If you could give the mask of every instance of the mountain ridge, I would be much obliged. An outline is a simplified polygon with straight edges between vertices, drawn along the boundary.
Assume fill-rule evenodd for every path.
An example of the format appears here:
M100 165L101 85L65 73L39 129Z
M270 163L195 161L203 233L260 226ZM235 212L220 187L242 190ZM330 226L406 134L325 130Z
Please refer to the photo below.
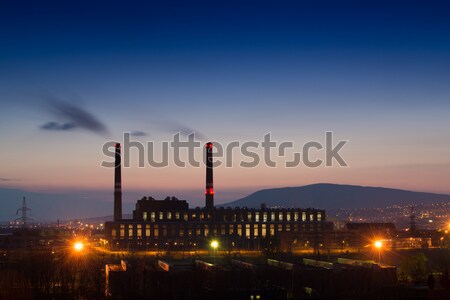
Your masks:
M226 207L245 206L251 208L258 208L263 203L270 207L278 206L285 207L319 208L326 209L349 208L373 208L384 207L397 204L400 205L413 205L421 203L450 202L450 195L444 194L412 191L401 189L354 185L323 183L309 184L311 185L289 187L273 188L260 190L240 199L220 205L220 207Z

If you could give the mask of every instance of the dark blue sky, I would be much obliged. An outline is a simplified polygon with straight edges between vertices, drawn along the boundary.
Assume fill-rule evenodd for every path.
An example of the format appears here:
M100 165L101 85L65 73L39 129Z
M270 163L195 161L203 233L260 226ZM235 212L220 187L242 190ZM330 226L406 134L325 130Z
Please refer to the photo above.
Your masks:
M318 57L322 55L348 59L376 59L406 57L405 59L432 53L446 56L449 51L449 3L445 1L372 1L272 1L131 1L29 1L2 1L0 16L2 47L1 52L2 62L20 60L30 61L63 58L81 59L87 57L135 55L140 58L162 55L174 58L188 58L197 57L209 61L219 58L237 64L253 55L286 55L286 57L274 57L282 61L297 57L300 51L306 55Z
M2 186L49 190L58 189L109 189L111 177L109 170L100 169L101 145L108 139L120 140L122 132L136 130L147 134L142 140L162 140L170 138L175 123L196 129L209 139L221 141L238 140L259 140L270 130L275 139L303 143L310 140L322 140L326 130L334 131L337 139L350 140L345 153L351 168L342 169L298 170L269 169L245 170L217 170L218 198L231 199L260 187L295 185L319 182L332 182L387 186L450 193L446 179L450 172L450 1L438 1L8 1L0 1L0 137L5 141L0 159ZM201 201L204 171L169 168L165 170L126 170L124 180L129 190L157 190L166 193L168 180L179 180L179 196ZM56 98L80 107L90 113L110 135L104 136L90 132L92 128L71 124L62 116L51 114L44 100L49 98ZM37 162L32 157L37 151L42 158ZM44 166L47 172L45 177L39 172ZM73 174L69 176L60 176L68 170Z

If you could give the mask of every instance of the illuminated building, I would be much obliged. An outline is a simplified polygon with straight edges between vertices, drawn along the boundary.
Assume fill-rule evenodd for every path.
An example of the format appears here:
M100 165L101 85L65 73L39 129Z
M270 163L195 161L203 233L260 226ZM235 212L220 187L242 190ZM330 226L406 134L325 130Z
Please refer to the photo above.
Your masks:
M111 249L132 249L139 250L168 248L173 249L208 249L211 239L219 240L222 250L231 249L259 249L279 247L281 236L288 234L300 234L315 241L320 232L332 230L332 223L326 221L325 210L292 208L267 208L262 204L260 209L240 208L214 208L214 197L212 163L208 163L212 161L212 143L207 143L205 147L207 152L207 167L206 173L205 208L189 209L187 201L168 196L165 200L156 200L151 197L144 197L137 201L132 219L127 220L117 213L121 211L121 201L116 201L121 193L120 174L120 148L120 144L116 145L115 207L115 221L105 223L105 232Z

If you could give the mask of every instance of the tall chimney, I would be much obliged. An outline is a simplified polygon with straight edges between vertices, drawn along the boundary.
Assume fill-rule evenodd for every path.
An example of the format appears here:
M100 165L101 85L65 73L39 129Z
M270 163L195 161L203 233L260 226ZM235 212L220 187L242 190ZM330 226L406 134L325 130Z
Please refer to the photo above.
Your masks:
M213 177L213 152L212 154L213 148L213 143L209 142L205 144L206 154L206 180L205 201L205 207L208 209L212 209L214 206L214 198Z
M122 220L122 200L121 179L121 152L120 147L121 147L120 143L116 143L115 146L115 170L114 191L114 221L118 221Z

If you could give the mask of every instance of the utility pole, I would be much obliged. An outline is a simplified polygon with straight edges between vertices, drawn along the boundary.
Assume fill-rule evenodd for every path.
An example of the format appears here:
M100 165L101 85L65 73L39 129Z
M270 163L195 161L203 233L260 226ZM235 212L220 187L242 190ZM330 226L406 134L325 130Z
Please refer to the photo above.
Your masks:
M31 211L32 210L28 208L26 204L26 200L24 196L23 198L22 207L18 209L17 208L16 215L20 214L19 213L20 210L21 212L21 217L20 219L16 219L16 221L19 220L21 221L21 226L26 229L28 221L31 220L27 215L27 211Z

